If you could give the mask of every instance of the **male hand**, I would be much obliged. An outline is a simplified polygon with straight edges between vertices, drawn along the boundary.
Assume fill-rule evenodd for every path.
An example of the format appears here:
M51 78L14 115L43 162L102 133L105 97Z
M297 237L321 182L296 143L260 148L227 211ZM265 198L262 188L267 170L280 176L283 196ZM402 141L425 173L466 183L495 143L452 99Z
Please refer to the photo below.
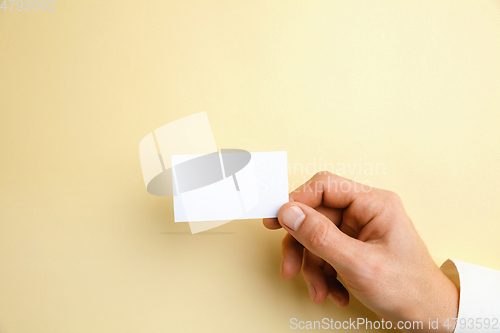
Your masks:
M282 242L283 259L281 266L281 276L285 279L290 279L297 275L301 269L313 303L320 304L328 297L341 308L347 306L350 293L380 317L393 321L424 321L424 332L429 318L439 318L439 323L444 323L448 317L451 324L457 315L459 293L457 288L440 270L433 260L405 211L399 196L392 192L369 187L327 172L321 172L290 194L290 202L282 206L276 219L264 219L264 225L270 229L284 228L288 232ZM431 332L451 332L452 328L441 327ZM337 278L341 278L343 285Z

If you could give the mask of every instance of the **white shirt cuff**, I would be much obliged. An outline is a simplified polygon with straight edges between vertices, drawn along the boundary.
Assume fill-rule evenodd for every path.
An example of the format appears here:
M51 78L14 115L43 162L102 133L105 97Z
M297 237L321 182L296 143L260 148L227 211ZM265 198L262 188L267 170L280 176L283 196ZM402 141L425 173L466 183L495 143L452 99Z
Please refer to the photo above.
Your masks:
M442 272L460 289L459 309L454 333L481 333L485 332L492 333L500 332L500 271L464 262L456 260L448 259L441 267ZM450 317L450 326L455 325L455 320Z

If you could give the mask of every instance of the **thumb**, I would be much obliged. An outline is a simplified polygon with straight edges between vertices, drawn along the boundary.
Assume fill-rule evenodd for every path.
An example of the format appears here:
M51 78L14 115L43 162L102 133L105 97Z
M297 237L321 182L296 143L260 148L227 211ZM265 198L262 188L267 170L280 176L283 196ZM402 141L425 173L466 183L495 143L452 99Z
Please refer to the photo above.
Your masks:
M278 220L282 227L288 231L295 239L311 252L322 258L336 268L341 269L352 264L358 250L357 240L340 231L334 223L324 215L309 206L299 202L291 202L282 206L278 213Z

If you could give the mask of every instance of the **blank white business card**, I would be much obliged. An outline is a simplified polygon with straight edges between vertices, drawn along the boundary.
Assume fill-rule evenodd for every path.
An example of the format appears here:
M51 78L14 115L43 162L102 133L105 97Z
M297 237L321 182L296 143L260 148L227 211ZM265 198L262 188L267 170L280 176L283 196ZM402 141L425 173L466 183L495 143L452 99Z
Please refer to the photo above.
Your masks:
M224 175L224 166L222 166L222 176L218 175L219 180L194 189L192 184L185 184L187 177L176 177L176 167L181 167L183 162L189 161L204 156L199 154L193 155L172 155L173 178L174 208L174 222L189 222L246 219L252 219L276 217L279 209L284 203L288 202L288 180L287 159L285 150L277 152L252 152L249 162L233 175ZM182 191L182 188L187 188L187 191ZM190 177L195 179L196 175Z

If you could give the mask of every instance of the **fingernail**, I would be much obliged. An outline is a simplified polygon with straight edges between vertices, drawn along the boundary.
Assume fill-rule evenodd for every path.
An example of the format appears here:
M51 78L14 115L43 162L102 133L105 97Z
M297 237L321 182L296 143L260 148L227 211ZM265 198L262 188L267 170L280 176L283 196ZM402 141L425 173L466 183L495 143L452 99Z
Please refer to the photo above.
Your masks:
M294 231L296 231L300 226L306 217L303 211L297 206L291 206L285 210L282 215L282 221L286 226Z
M338 307L341 307L341 298L337 295L333 293L331 293L330 292L329 297Z
M316 295L316 291L314 285L310 284L312 283L307 283L308 288L310 296L312 301L314 301L314 299Z
M282 258L280 266L280 275L282 275L283 271L284 262L284 258Z

